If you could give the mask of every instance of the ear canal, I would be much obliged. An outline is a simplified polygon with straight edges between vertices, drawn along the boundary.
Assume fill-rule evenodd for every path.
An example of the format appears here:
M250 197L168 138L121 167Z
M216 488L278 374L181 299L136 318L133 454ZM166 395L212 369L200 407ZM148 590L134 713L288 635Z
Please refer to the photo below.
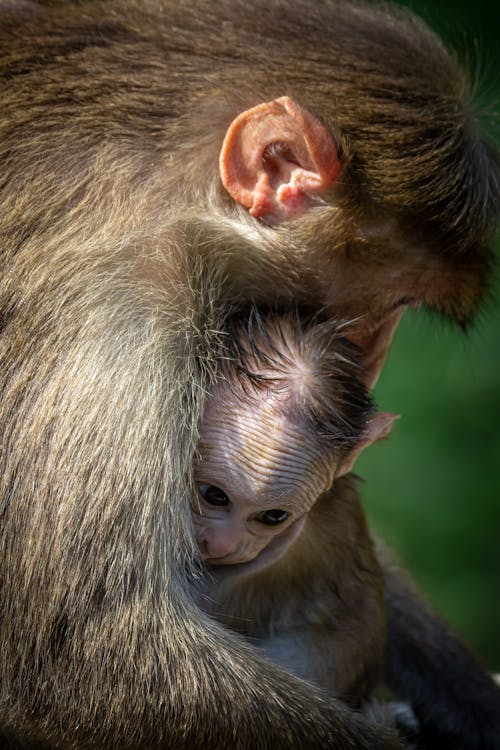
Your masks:
M310 195L324 191L336 180L340 169L336 146L331 136L323 125L310 113L301 107L289 97L285 96L278 99L264 103L243 112L231 123L224 140L219 161L220 173L223 184L234 200L247 208L253 216L271 221L278 222L301 213L307 209Z

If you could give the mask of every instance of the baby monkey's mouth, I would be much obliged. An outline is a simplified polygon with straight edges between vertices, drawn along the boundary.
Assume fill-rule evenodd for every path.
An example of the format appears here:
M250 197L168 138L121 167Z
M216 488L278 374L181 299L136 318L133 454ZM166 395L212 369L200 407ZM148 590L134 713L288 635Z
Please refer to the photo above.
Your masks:
M214 559L207 557L203 557L204 565L217 575L232 572L243 573L252 573L267 567L279 561L279 560L296 540L303 529L307 518L307 513L292 522L281 534L276 536L261 550L252 559L241 560L235 555L228 555L227 557Z

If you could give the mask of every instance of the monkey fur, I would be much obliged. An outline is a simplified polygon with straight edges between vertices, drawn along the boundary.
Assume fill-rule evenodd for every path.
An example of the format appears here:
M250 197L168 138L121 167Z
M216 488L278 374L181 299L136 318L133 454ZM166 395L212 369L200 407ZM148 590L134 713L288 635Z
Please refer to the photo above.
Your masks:
M384 5L331 0L321 2L165 0L44 0L40 2L0 2L0 440L0 729L5 748L167 748L171 750L247 750L255 748L398 748L400 741L345 705L277 667L198 608L186 584L199 564L190 514L191 472L199 419L218 364L216 355L227 318L248 302L298 304L339 319L356 319L367 385L375 381L403 306L423 304L466 326L486 293L499 200L499 173L496 153L480 136L466 76L430 30L406 12ZM498 692L455 639L391 569L387 574L389 637L388 670L443 748L499 748ZM341 169L332 185L304 199L305 210L287 220L256 218L224 188L217 165L227 130L244 112L285 97L291 122L264 159L269 189L274 190L277 165L292 171L304 154L290 151L288 137L304 143L299 122L329 138Z

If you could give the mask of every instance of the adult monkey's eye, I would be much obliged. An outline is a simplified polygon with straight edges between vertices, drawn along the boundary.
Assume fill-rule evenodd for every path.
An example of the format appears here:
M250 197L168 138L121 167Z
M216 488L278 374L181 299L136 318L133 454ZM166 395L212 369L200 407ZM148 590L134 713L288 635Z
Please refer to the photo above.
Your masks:
M225 492L216 486L207 484L199 483L198 486L198 490L203 499L210 505L219 506L227 506L230 502L229 498Z
M288 519L290 515L287 511L279 509L272 509L270 510L264 511L256 516L256 520L267 525L278 525L284 522Z

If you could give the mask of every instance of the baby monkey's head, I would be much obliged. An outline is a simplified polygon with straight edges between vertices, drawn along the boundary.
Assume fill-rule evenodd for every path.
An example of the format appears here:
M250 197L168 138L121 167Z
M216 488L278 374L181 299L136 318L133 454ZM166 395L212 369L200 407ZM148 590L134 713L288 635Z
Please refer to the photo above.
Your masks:
M238 318L230 323L217 381L210 391L200 427L200 437L194 472L197 496L193 503L196 538L204 561L209 565L230 565L258 561L260 568L277 560L300 534L308 513L319 496L331 488L335 478L348 472L362 449L389 432L394 416L385 414L373 415L372 401L360 378L360 369L354 347L344 338L345 326L301 316L296 312L261 314L253 308L245 319Z

